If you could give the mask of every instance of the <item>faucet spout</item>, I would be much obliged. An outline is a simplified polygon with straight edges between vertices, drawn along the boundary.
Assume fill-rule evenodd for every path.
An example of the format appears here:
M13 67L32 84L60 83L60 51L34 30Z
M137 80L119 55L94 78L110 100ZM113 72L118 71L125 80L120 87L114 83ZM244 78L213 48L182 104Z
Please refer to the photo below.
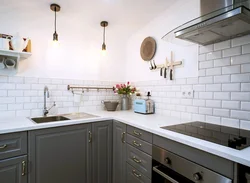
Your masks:
M49 112L48 108L47 110L46 98L49 98L49 90L47 86L45 86L44 89L44 106L43 115L46 116L47 116L47 115Z

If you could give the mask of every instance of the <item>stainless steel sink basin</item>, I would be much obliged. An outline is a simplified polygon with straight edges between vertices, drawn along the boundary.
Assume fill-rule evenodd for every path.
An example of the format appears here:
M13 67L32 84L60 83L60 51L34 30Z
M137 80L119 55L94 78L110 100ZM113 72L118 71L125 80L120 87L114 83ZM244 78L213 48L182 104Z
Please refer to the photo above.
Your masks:
M31 120L37 123L42 123L55 122L69 120L71 120L63 116L48 116L50 117L45 117L31 118Z

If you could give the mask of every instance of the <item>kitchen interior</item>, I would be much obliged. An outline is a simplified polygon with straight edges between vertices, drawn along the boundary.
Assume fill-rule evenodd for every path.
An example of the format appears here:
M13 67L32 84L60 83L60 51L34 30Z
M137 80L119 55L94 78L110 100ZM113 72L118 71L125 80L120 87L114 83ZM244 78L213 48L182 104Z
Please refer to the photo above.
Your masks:
M2 0L0 8L0 167L0 183L178 183L250 183L250 0L97 0L93 1L79 0L44 0L40 1L26 0Z

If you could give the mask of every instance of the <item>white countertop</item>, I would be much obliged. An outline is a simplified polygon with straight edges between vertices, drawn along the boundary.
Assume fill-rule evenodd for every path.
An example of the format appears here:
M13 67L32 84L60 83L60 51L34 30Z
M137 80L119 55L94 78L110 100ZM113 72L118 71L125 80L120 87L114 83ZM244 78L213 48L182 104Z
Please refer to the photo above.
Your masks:
M0 134L4 134L8 133L39 129L54 127L70 125L109 120L113 119L135 127L140 128L147 131L152 133L175 141L207 152L233 161L250 167L250 147L246 148L242 150L237 150L220 145L188 136L162 129L160 127L173 125L177 124L191 122L172 117L157 115L158 114L150 115L145 115L137 114L131 111L118 111L114 112L100 111L93 112L93 111L87 113L89 113L100 117L96 117L85 119L79 119L72 117L72 120L56 122L37 124L31 121L30 119L22 117L10 118L0 118Z

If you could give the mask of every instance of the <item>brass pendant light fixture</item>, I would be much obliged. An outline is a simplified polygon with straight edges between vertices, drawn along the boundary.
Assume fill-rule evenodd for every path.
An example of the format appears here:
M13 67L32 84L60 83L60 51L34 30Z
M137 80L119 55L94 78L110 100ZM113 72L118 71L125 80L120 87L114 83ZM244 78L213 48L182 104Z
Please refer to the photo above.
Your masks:
M50 8L55 14L55 22L54 20L55 31L53 35L53 41L56 42L58 41L58 35L56 30L57 26L56 27L57 23L57 20L56 13L60 11L61 7L57 4L52 4L51 3Z
M106 35L105 29L108 25L108 22L107 21L103 21L99 24L104 28L103 34L103 38L102 51L105 52L106 50L106 41L105 43L106 39L105 41L106 36L105 33Z

